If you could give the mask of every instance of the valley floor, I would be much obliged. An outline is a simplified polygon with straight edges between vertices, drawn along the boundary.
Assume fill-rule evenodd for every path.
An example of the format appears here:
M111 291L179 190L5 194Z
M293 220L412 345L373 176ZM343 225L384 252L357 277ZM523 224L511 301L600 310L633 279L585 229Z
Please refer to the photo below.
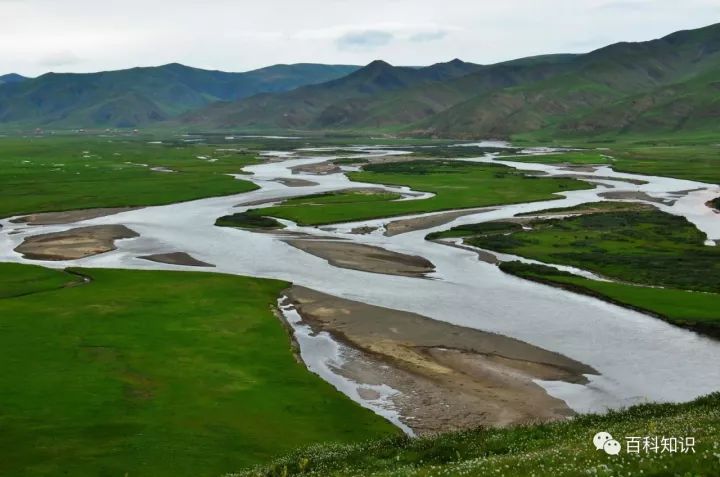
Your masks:
M719 320L716 248L707 242L720 215L696 214L695 203L718 186L695 183L696 191L650 178L622 177L601 166L642 171L644 148L534 155L494 143L457 148L446 142L423 141L423 148L359 147L328 140L198 138L114 138L0 138L0 180L7 184L0 217L23 216L1 224L0 251L5 262L0 265L0 357L8 366L0 384L1 473L9 475L220 475L285 457L240 475L556 475L685 472L706 476L720 471L717 393L688 404L649 404L602 416L574 414L649 401L686 401L720 388L719 343L648 317L648 313L715 336ZM591 436L602 429L619 436L652 434L695 437L697 455L608 456L593 449ZM671 157L652 151L650 172L675 175L687 146ZM409 440L379 414L417 435L485 426L512 426ZM693 165L682 176L718 182L711 169ZM638 376L621 358L632 353L635 367L654 365ZM493 158L527 163L528 172L496 162ZM696 151L714 165L714 150L704 145ZM613 307L576 293L600 297L628 308ZM300 313L298 323L287 317L290 308ZM452 249L424 239L450 241ZM518 263L517 256L547 263ZM691 197L690 208L674 207ZM542 170L544 161L559 169Z

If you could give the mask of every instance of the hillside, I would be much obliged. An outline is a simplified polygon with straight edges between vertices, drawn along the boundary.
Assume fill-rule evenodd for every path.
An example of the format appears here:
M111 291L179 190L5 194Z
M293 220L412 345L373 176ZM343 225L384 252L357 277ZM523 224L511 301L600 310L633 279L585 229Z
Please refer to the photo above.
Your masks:
M403 68L376 61L348 76L331 82L305 87L286 93L261 95L243 100L218 104L182 117L180 122L187 126L221 129L266 128L369 130L388 130L406 134L448 137L507 137L515 133L548 129L564 134L622 132L630 130L655 131L652 116L665 115L658 128L683 129L712 128L707 119L715 111L706 104L720 78L720 23L703 28L677 32L656 40L637 43L618 43L581 55L550 55L520 59L488 66L472 65L457 60L420 69ZM619 113L634 101L645 105L633 114ZM617 112L605 115L613 106Z
M47 74L30 80L13 74L0 77L0 127L123 127L152 126L206 130L297 130L363 132L390 132L403 135L465 138L491 137L506 138L519 133L535 132L542 138L628 134L684 134L688 132L717 133L718 94L720 87L720 23L698 29L681 31L650 41L634 43L621 42L584 54L559 54L528 57L487 66L455 60L424 67L401 67L377 59L364 67L310 64L278 65L244 73L200 70L177 64L89 74Z
M4 82L0 84L0 123L44 127L133 127L161 121L219 100L235 100L263 92L281 92L309 84L323 82L343 76L358 68L353 66L312 64L278 65L243 73L232 73L197 69L178 64L169 64L163 66L84 74L50 73L23 81Z
M377 440L357 445L327 444L297 451L268 465L238 473L232 477L349 476L405 477L416 476L482 476L487 475L553 477L588 475L604 476L633 475L669 476L674 475L719 475L720 467L717 451L717 440L720 435L720 394L716 393L686 404L644 404L604 415L583 415L568 421L500 429L481 429L417 439L400 438ZM662 451L659 443L657 452L640 448L636 454L627 452L627 437L647 437L652 445L653 439L674 438L685 445L687 436L694 439L692 449L686 445L684 453L677 444L674 452ZM621 445L620 455L609 455L593 446L593 436L600 431L609 432Z
M29 79L25 77L14 73L9 73L11 74L0 75L0 85L4 84L15 83L23 81L27 79Z
M531 131L558 125L560 130L566 133L622 132L628 130L636 120L629 116L618 122L618 113L626 105L645 97L646 111L658 105L647 104L647 98L667 98L683 92L683 96L704 97L707 93L700 92L720 79L720 23L698 30L678 32L660 39L641 43L618 43L575 58L568 65L567 71L540 81L527 83L514 87L497 89L474 97L428 119L414 128L416 132L438 135L471 136L481 134L504 137L517 132ZM708 126L697 102L677 109L655 110L655 114L667 114L662 122L690 129ZM607 104L615 104L616 114L607 115ZM602 119L606 124L590 126L593 117ZM659 132L654 128L637 125L646 132ZM588 122L580 120L584 116L589 116Z
M258 95L243 101L215 104L203 110L189 114L180 119L181 124L217 128L248 127L271 128L317 128L330 124L334 126L354 124L353 117L357 115L362 120L362 105L373 102L389 93L409 90L420 85L437 87L445 81L465 75L480 68L480 66L458 60L419 68L393 66L381 60L377 60L344 77L321 84L303 87L286 93Z

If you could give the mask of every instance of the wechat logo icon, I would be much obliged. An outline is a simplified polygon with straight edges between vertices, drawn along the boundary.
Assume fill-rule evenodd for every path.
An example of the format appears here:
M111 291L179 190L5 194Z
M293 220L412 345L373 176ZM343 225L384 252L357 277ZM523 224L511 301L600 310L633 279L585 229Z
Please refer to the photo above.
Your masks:
M598 450L603 450L609 455L618 455L621 450L621 444L616 440L607 432L598 432L593 438L593 443L597 451Z

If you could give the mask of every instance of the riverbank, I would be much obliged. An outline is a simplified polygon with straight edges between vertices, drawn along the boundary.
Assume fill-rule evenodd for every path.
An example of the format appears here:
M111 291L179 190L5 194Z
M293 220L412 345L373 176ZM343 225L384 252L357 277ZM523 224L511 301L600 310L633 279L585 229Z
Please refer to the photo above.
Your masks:
M405 424L419 435L482 426L503 426L522 423L563 419L574 414L563 402L548 395L534 380L559 380L574 383L587 383L586 374L596 374L592 368L558 354L500 335L462 327L426 318L421 315L369 305L336 297L303 287L294 286L285 293L307 324L317 333L324 331L359 353L360 357L346 363L336 371L354 381L371 385L384 384L400 392L390 398ZM369 393L369 400L376 397Z

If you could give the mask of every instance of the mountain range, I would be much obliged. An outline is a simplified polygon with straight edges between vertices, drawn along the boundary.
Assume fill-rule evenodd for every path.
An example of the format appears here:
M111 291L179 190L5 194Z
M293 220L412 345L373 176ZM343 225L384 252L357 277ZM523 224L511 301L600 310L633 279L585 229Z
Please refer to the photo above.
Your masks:
M63 73L49 73L33 79L12 75L0 76L0 123L45 127L135 127L163 121L188 111L219 101L236 100L264 92L283 92L304 85L323 82L344 76L358 69L359 66L307 64L278 65L242 73L231 73L193 68L176 63L157 67L147 67L105 72L81 74Z
M553 136L698 132L720 132L720 23L698 29L681 31L647 42L613 44L585 54L560 54L530 57L485 66L456 60L424 67L401 67L377 60L361 68L353 66L299 65L275 66L246 73L228 73L200 70L178 65L81 75L49 74L33 79L0 77L0 124L90 127L99 126L132 127L145 124L196 130L297 130L389 132L399 134L466 138L503 137L534 131Z

